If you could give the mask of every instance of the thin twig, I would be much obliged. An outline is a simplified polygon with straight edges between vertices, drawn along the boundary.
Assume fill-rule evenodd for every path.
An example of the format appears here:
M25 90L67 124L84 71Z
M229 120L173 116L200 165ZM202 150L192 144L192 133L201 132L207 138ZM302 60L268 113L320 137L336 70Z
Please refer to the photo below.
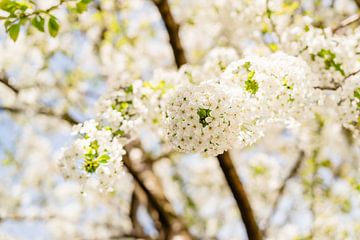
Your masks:
M356 14L354 14L348 17L342 21L341 21L339 25L332 29L332 32L335 33L344 28L360 20L360 14L358 13ZM360 0L359 1L360 3Z
M56 118L61 119L67 122L72 125L78 124L79 122L70 115L67 113L65 113L61 115L56 114L52 111L47 109L40 109L35 112L37 114L38 114ZM15 114L21 114L27 112L27 110L21 108L9 106L0 106L0 112L2 111L6 111Z
M341 87L342 85L340 83L336 83L332 86L315 86L314 89L327 90L331 91L335 91ZM360 73L360 69L347 75L343 80L343 82L350 78L350 77L354 76L359 73Z
M3 74L0 77L0 82L13 92L13 93L18 94L19 92L19 90L12 85L11 85L7 76Z
M304 156L304 151L300 151L300 153L295 163L292 167L285 179L283 181L281 185L278 190L278 192L274 201L271 208L271 211L265 222L264 227L264 233L265 235L267 231L274 216L276 212L281 199L283 197L285 190L286 187L290 179L292 179L297 174L302 162L303 162Z

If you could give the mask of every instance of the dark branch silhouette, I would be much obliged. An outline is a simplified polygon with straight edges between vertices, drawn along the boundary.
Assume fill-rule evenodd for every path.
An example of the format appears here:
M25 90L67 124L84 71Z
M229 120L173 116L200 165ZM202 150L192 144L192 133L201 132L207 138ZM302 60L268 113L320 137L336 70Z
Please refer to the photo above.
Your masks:
M151 205L155 208L159 215L159 218L166 234L165 239L171 239L176 236L180 237L185 240L193 239L193 238L185 225L182 221L180 217L177 216L171 204L168 200L164 194L160 184L159 180L153 172L151 168L149 168L148 164L133 164L129 157L127 153L123 159L124 164L136 182L143 191L147 197Z
M293 178L297 174L305 155L304 151L300 151L300 153L295 163L292 167L287 176L286 176L278 190L278 192L272 205L270 214L269 215L264 225L264 233L266 233L270 224L271 221L276 212L277 209L280 201L283 195L284 195L285 189L289 180Z
M170 10L170 7L167 0L153 0L154 3L157 7L161 16L167 31L168 32L169 40L173 53L175 61L176 64L178 68L187 62L183 48L181 42L179 35L179 25L174 19L172 14Z
M262 234L258 226L252 209L245 190L243 185L237 173L229 152L225 152L222 154L217 156L217 158L227 183L230 188L242 217L247 233L249 240L262 240Z
M342 21L340 23L337 27L333 28L333 33L335 33L344 28L360 20L360 14L356 13L358 14L354 14L348 17ZM360 0L358 1L360 4Z

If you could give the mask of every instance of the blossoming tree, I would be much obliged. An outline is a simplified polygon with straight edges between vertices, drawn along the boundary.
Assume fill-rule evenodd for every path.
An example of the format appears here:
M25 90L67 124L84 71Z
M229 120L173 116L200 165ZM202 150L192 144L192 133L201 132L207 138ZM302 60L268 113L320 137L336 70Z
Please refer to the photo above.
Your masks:
M177 0L72 0L30 1L0 0L0 20L3 24L0 35L1 147L2 164L0 170L4 177L0 186L0 239L25 239L33 235L38 239L330 239L358 239L360 235L360 54L359 1L355 0L201 0L197 1Z

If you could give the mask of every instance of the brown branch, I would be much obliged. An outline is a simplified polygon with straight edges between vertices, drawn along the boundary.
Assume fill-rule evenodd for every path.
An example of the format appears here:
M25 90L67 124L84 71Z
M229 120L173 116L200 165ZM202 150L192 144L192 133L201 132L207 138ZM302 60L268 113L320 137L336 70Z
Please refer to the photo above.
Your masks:
M341 22L339 25L332 29L332 32L335 33L340 30L360 20L360 14L356 13L358 14L354 14L348 17L342 21ZM360 0L356 1L359 2L360 5Z
M131 199L129 215L130 219L132 223L132 229L133 233L137 235L141 235L145 236L144 232L141 225L138 220L137 215L138 209L140 205L140 200L138 194L138 188L139 188L137 184L133 184L135 185L134 188Z
M34 112L37 114L44 115L50 117L61 119L67 122L72 125L78 124L79 122L70 115L71 114L66 113L59 115L50 110L46 109L40 109ZM27 110L21 108L8 106L0 106L0 111L6 111L15 114L21 114L27 111Z
M331 91L335 91L341 87L343 86L339 83L336 83L332 86L315 86L314 89L327 90ZM344 81L345 81L351 77L356 75L356 74L360 73L360 69L347 75L343 80Z
M13 93L18 94L19 92L19 90L10 84L8 77L4 74L2 73L0 76L0 82L12 91Z
M43 108L36 111L37 114L47 115L47 116L59 118L66 121L71 124L74 125L80 123L75 119L70 115L70 114L66 112L61 115L59 115L48 109ZM4 84L6 86L17 95L20 91L20 90L11 84L10 83L8 78L5 73L1 73L0 78L0 82ZM0 106L0 110L6 111L17 114L22 114L20 113L26 112L25 109L18 108L16 107L4 106Z
M180 26L179 25L175 20L171 12L170 7L167 0L153 0L154 3L158 9L163 21L169 36L169 40L173 53L176 64L178 68L187 62L183 48L181 42L179 35L179 30Z
M125 154L123 160L124 164L135 181L144 192L148 199L151 205L155 208L159 215L159 218L163 226L166 235L164 239L170 239L176 236L182 237L183 240L193 239L193 238L185 225L179 216L177 216L171 204L164 194L159 180L152 170L144 164L140 165L141 163L137 164L133 164L129 158L128 154Z
M255 217L243 185L238 175L234 166L229 152L225 152L222 154L217 156L218 161L227 182L235 199L246 229L249 240L260 240L263 238L260 230L255 219Z
M335 91L339 88L340 88L340 86L342 85L338 84L334 86L315 86L314 89L324 90Z
M111 236L107 239L114 240L127 240L131 239L146 240L151 240L151 238L145 235L138 234L134 233L126 233L128 234L124 234ZM87 240L89 239L85 239L83 240Z
M358 7L359 9L360 7L360 0L354 0L356 4Z
M265 235L267 231L271 221L273 218L278 207L280 201L283 195L288 182L292 178L297 174L302 162L304 158L304 151L300 151L300 153L295 163L292 167L290 171L286 177L283 181L280 187L279 187L277 195L272 205L270 214L269 215L264 225L264 233Z

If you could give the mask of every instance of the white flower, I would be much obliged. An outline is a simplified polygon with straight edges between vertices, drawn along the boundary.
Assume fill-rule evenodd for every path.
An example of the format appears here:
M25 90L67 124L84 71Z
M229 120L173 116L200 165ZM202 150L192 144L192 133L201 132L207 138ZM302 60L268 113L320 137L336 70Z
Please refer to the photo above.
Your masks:
M212 50L211 50L205 58L204 68L205 72L209 73L213 73L216 75L214 76L221 74L226 68L230 63L238 59L239 59L239 57L235 49L231 48L220 47Z
M241 112L240 107L233 96L221 85L214 83L206 82L197 86L187 85L181 86L168 100L165 106L164 117L164 122L168 137L170 141L177 150L185 152L198 152L213 156L220 154L230 148L237 139L239 132L239 123Z
M253 113L259 117L271 121L283 120L287 121L292 119L300 117L305 107L309 107L312 99L314 82L313 81L310 69L304 61L300 58L295 57L279 52L266 57L251 56L231 63L220 78L220 82L241 88L239 90L246 104L253 109Z
M122 163L122 157L125 153L123 146L117 138L114 138L112 132L105 129L101 129L99 123L93 120L91 120L79 125L75 128L80 139L75 140L73 144L63 151L59 161L59 165L65 178L76 180L78 180L85 185L88 179L95 179L100 185L100 190L111 190L114 185L121 175Z

